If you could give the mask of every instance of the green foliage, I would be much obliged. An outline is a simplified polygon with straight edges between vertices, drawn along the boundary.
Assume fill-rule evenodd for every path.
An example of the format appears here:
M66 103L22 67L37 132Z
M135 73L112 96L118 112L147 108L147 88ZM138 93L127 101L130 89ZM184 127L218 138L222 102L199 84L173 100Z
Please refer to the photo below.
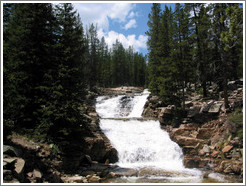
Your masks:
M212 3L207 6L202 3L189 3L183 5L176 3L174 12L166 6L162 12L159 4L154 3L151 10L148 23L149 29L146 33L149 37L147 42L149 53L148 57L149 61L148 66L148 86L151 92L160 96L166 104L173 104L182 105L183 110L185 110L185 89L188 83L192 83L201 84L202 89L198 91L205 97L209 96L207 89L207 82L214 82L218 84L221 90L223 89L225 95L224 100L226 107L228 106L227 85L228 79L236 79L242 76L242 48L242 15L243 9L236 3Z
M229 118L229 121L233 122L236 126L237 130L235 135L241 139L242 141L243 137L243 112L242 114L241 109L237 109Z

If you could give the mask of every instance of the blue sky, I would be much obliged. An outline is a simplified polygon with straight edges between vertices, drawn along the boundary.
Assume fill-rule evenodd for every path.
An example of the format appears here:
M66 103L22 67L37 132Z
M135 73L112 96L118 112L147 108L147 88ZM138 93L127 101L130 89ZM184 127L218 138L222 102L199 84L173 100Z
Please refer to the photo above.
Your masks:
M74 5L79 13L83 23L84 27L85 27L91 23L97 24L99 40L103 35L110 48L117 38L124 46L126 48L130 45L134 47L135 51L145 54L147 54L147 47L146 43L148 38L145 33L148 29L147 23L148 21L148 15L151 11L152 3L131 3L119 2L115 3L75 3ZM166 5L171 6L174 7L174 4L166 4ZM162 10L165 5L164 3L162 5Z

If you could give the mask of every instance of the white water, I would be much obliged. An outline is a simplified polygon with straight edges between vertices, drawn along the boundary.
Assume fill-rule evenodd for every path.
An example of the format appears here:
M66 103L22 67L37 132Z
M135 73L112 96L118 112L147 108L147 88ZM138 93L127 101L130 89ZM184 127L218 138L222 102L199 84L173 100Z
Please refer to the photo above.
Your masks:
M135 118L140 118L143 111L143 107L150 93L146 90L141 95L137 95L132 98L128 98L122 95L111 98L103 96L97 98L96 110L101 118L100 122L100 126L102 130L110 140L112 145L118 150L119 161L116 163L121 167L142 169L145 168L153 168L159 170L172 171L185 173L189 173L188 177L191 177L199 182L200 182L201 172L193 169L186 169L183 164L183 154L181 148L174 142L170 138L167 132L161 129L158 121L150 120L144 121L140 121ZM128 118L126 119L118 119L120 118Z

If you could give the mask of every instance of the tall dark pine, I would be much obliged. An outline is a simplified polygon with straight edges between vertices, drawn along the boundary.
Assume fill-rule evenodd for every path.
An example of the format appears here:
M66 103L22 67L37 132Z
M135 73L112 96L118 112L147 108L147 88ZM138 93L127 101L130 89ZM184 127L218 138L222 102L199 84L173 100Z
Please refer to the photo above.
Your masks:
M66 3L57 5L56 10L56 14L58 21L59 29L57 34L58 38L57 49L58 54L57 67L57 75L55 80L53 94L55 107L54 118L54 122L55 124L50 132L59 132L63 135L67 135L67 126L70 125L70 130L74 126L82 124L83 119L80 113L79 108L82 104L85 96L85 86L83 81L84 51L84 46L83 29L82 24L78 15L73 8L72 4Z
M159 68L160 62L158 56L159 40L159 36L161 17L161 8L159 3L153 3L150 14L149 15L149 19L148 23L149 29L150 30L145 33L148 35L148 40L147 44L149 52L149 57L148 55L149 62L148 60L149 80L149 87L150 91L154 93L158 93L158 83L157 78L159 75L158 66Z
M98 54L99 46L99 40L97 37L97 28L93 25L95 24L91 24L86 34L87 34L88 45L89 53L89 59L87 65L88 66L87 73L88 83L89 89L91 89L96 85L97 81L100 68L99 67L99 52Z
M53 50L52 45L55 43L53 26L54 18L51 4L35 3L19 4L12 4L8 10L11 16L5 16L4 33L4 118L15 125L16 129L19 126L23 126L27 128L33 128L38 124L39 110L42 109L43 103L47 101L42 95L50 88L50 84L46 84L44 75L49 71L53 58L52 52Z

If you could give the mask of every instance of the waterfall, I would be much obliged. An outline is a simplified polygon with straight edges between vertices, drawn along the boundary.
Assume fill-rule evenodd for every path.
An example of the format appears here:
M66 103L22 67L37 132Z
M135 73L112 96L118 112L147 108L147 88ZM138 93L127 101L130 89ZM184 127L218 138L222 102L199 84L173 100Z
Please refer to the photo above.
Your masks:
M183 164L183 156L182 149L174 142L170 138L168 133L160 128L159 121L149 120L139 120L143 111L149 92L146 89L142 94L129 97L122 95L114 97L101 96L97 98L96 110L100 117L100 126L102 130L110 140L112 145L118 150L119 161L116 163L121 167L134 168L153 167L170 171L186 171L186 170ZM190 168L189 172L193 172Z

